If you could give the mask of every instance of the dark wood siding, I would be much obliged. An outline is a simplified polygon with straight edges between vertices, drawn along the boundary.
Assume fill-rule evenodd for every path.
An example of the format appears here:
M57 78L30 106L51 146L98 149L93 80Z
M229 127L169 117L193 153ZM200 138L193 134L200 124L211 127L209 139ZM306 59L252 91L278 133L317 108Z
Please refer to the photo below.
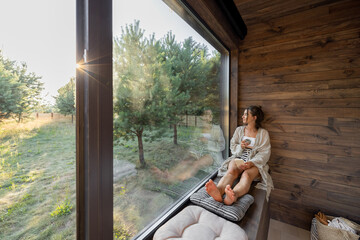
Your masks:
M240 114L247 105L257 104L262 106L266 116L264 127L269 131L272 145L272 155L270 161L271 172L276 190L271 193L270 210L272 218L300 227L309 229L313 215L319 210L331 215L342 216L360 222L360 82L360 0L342 1L320 0L266 0L234 0L248 28L248 35L239 45L239 61L238 104ZM241 113L237 118L241 122Z

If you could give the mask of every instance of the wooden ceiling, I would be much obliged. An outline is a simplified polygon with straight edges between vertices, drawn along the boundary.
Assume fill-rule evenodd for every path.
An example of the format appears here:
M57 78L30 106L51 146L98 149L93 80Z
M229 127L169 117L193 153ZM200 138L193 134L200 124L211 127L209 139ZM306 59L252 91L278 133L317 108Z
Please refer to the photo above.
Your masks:
M303 1L295 0L286 0L288 1L280 0L233 0L247 26L252 25L259 23L266 23L272 19L281 17L308 10L323 5L338 1L336 0L301 0Z

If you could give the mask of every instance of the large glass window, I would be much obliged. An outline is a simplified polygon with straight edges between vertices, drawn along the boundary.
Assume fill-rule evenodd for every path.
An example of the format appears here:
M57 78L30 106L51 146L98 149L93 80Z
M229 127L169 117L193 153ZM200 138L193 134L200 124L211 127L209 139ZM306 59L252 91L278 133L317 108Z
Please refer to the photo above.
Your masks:
M226 51L215 48L206 39L211 35L201 36L162 1L156 0L113 0L113 93L114 165L114 239L131 239L164 213L201 182L215 172L227 155L228 121L227 82L228 64Z
M76 239L75 174L75 120L73 116L75 109L74 103L75 83L75 0L1 0L0 5L0 167L0 239Z

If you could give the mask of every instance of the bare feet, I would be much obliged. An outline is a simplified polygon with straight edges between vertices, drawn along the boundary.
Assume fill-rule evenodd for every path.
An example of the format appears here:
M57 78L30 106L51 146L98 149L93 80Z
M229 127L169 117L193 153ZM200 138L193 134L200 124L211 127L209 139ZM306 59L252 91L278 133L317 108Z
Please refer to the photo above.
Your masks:
M217 187L214 182L210 179L209 182L208 181L205 185L205 188L208 194L216 200L216 201L221 202L223 201L222 197Z
M225 189L226 196L224 200L224 204L228 205L232 205L237 199L236 195L235 197L235 192L233 190L230 185L227 185Z

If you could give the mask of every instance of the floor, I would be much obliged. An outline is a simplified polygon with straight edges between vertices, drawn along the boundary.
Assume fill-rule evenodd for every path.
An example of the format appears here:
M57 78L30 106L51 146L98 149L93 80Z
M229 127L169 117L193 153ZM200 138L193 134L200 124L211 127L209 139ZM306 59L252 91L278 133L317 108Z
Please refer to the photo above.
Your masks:
M310 231L305 230L285 223L272 219L270 219L270 223L268 235L268 240L310 240Z

